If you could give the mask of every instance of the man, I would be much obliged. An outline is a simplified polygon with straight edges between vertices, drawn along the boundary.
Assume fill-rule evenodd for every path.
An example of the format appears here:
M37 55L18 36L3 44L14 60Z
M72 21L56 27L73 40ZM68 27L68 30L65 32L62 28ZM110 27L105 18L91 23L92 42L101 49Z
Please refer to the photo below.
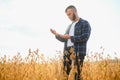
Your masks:
M70 54L71 56L70 50L69 52L70 48L74 48L75 54L76 54L75 59L75 64L77 67L77 77L75 74L75 80L80 80L80 75L81 71L80 67L84 66L83 65L84 58L86 54L86 50L87 42L89 38L91 32L91 28L88 21L85 20L79 17L77 11L76 7L72 5L68 6L65 10L65 12L70 20L72 21L72 23L68 28L66 31L67 32L63 35L56 32L55 30L51 29L50 30L56 37L59 41L64 42L64 52L67 51L68 51L68 53L66 56L64 53L64 67L68 68L66 70L66 72L69 76L70 70L71 69L69 65L71 65ZM67 61L65 60L68 59Z

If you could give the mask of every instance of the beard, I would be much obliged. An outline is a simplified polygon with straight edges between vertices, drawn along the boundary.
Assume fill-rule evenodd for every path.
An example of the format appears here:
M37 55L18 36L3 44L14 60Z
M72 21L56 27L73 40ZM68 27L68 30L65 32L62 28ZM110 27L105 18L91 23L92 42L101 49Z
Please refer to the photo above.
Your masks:
M76 17L75 13L73 13L72 21L75 21Z

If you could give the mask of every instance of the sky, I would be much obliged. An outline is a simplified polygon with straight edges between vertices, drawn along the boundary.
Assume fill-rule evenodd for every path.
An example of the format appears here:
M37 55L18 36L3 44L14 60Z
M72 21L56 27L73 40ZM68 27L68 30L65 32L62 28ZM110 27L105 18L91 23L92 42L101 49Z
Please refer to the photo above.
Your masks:
M50 33L50 28L54 29L58 32L62 34L64 34L67 27L71 22L68 18L65 13L65 8L70 5L74 5L77 9L78 13L80 17L86 20L90 23L92 31L91 30L91 35L87 45L87 51L89 55L89 51L98 52L99 52L102 46L105 50L105 54L109 54L113 57L115 52L117 57L120 57L120 35L119 37L120 31L120 0L58 0L9 0L0 0L0 56L7 55L13 56L20 52L23 56L27 54L29 49L33 51L37 49L39 49L39 53L43 53L46 56L55 56L57 50L62 52L63 48L63 43L60 42L56 40L54 36Z

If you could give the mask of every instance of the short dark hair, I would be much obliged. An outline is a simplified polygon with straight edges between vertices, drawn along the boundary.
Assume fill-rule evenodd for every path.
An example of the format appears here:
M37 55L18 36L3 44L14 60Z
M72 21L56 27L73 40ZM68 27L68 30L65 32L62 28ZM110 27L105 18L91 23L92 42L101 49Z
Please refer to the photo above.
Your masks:
M72 5L68 6L65 10L66 13L68 9L72 9L76 10L76 7Z

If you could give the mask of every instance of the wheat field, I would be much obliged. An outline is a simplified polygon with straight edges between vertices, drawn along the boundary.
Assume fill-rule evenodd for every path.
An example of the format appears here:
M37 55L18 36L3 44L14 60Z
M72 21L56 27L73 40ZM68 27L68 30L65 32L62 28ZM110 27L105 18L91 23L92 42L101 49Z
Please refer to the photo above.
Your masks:
M62 55L61 55L62 53L58 51L57 53L58 55L54 58L47 58L47 60L45 59L44 54L39 54L39 50L32 51L29 49L28 55L24 58L22 58L20 53L19 53L11 59L6 57L6 54L5 56L0 58L0 80L67 80L68 75L66 75L66 74L63 67ZM87 55L83 65L82 71L82 75L83 80L120 80L120 62L118 58L112 59L108 56L107 58L103 58L103 57L102 53L94 53L94 55L90 56ZM69 80L74 80L72 76L73 76L71 72L71 75L69 76ZM76 69L72 69L73 70L72 72L76 71L74 70Z

